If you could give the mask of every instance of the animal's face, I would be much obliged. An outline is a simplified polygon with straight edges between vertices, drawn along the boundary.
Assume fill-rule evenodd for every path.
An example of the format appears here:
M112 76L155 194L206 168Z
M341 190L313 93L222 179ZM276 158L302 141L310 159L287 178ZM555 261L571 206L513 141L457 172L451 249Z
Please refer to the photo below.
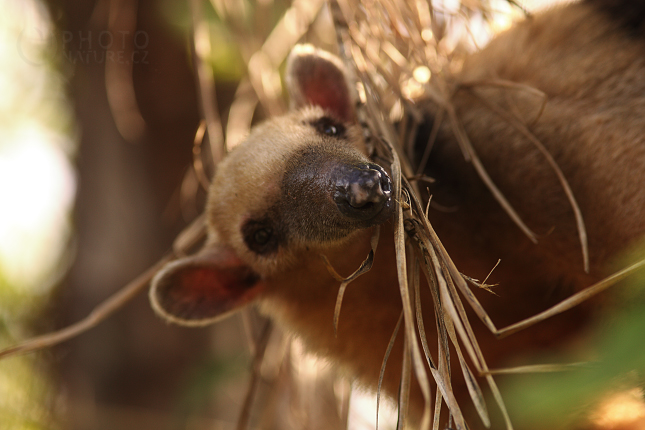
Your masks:
M307 247L327 247L335 244L359 229L383 222L391 213L390 183L386 173L366 157L360 128L356 123L339 120L318 106L307 106L288 115L271 120L254 129L248 139L231 153L219 167L211 188L208 209L209 223L218 241L227 243L234 249L237 255L259 273L266 274L282 269L300 249Z
M287 64L287 84L292 100L292 111L286 115L272 119L253 129L249 137L241 144L219 165L209 193L208 211L209 242L198 255L171 263L156 276L151 289L151 300L156 310L167 319L186 324L204 324L251 300L261 291L264 280L295 265L301 252L307 250L323 250L342 245L357 231L384 222L392 213L394 205L391 195L391 182L386 172L368 159L360 127L356 121L352 95L343 67L335 57L306 46L295 48Z

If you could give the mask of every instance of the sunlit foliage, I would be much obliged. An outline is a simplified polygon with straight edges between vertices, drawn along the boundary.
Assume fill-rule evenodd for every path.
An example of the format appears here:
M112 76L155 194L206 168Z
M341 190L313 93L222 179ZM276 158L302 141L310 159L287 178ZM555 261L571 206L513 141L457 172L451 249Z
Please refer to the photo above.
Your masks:
M63 254L68 245L70 230L69 210L75 193L75 181L68 158L74 149L70 112L64 100L62 75L58 72L56 44L49 18L44 8L34 1L1 0L0 24L0 135L0 346L6 346L29 334L28 324L40 310L58 276L64 272ZM56 428L53 417L55 398L45 369L37 357L17 357L0 362L0 420L3 429L25 429Z

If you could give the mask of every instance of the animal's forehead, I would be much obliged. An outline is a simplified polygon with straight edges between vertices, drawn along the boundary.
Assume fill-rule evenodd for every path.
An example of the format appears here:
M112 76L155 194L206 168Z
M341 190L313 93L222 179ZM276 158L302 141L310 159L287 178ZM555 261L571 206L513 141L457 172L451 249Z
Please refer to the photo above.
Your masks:
M263 180L273 178L282 172L284 166L294 154L300 152L303 148L324 145L325 140L310 123L325 115L324 111L316 107L308 107L301 110L279 117L271 119L254 128L249 136L237 147L229 155L220 166L229 175L241 176L258 180Z
M270 207L279 198L281 183L286 171L292 169L304 152L313 151L323 154L344 154L349 148L358 149L360 153L364 153L360 132L355 125L345 124L350 129L342 140L322 135L311 123L327 115L323 109L313 106L309 106L282 116L270 119L255 127L247 138L230 153L219 165L211 188L210 205L214 212L223 215L229 219L249 213L255 215Z
M303 113L293 113L266 121L253 129L248 137L239 145L218 165L216 174L212 184L209 198L212 211L230 218L264 210L270 206L279 195L280 182L293 156L308 146L322 144L322 139L308 123L308 119L323 114L319 110L306 108Z

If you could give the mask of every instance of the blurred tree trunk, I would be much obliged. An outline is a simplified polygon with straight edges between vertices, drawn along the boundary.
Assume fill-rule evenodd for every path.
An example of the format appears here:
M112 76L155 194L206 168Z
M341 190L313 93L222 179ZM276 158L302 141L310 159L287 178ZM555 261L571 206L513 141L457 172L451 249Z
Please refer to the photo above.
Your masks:
M185 36L164 22L159 0L101 0L97 2L80 0L47 0L64 43L63 65L70 68L69 93L76 112L80 143L77 159L79 185L75 211L76 241L76 261L61 294L56 312L60 316L59 327L86 317L94 306L146 269L169 249L175 236L185 224L179 209L178 189L191 160L193 136L199 121L196 92ZM126 429L173 428L164 418L177 412L180 388L186 381L188 371L206 359L211 331L169 327L153 314L146 295L142 295L98 328L58 348L61 386L65 395L70 429ZM106 66L128 70L128 58L136 60L131 66L134 96L145 125L142 135L127 142L117 128L108 98L106 83ZM127 19L117 13L121 7L134 13L137 57L132 56L132 37L117 30L121 21L109 26L110 19ZM116 89L116 96L127 90Z

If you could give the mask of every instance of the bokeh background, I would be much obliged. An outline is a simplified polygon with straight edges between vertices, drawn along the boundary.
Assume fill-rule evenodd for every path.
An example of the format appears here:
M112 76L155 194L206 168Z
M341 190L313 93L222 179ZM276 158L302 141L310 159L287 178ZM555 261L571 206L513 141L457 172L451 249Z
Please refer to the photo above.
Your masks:
M74 1L2 0L0 7L0 202L0 344L6 346L29 336L62 327L87 315L93 307L148 267L169 249L176 234L200 210L203 197L183 182L191 164L193 138L200 117L194 71L190 53L188 2L165 1ZM201 417L213 386L223 386L247 370L248 358L242 334L225 339L209 330L184 330L168 326L152 315L145 293L97 329L66 344L41 353L4 360L0 364L0 429L141 429L184 428ZM212 27L222 55L232 57L221 62L216 74L222 78L217 93L223 106L229 103L244 65L222 29ZM217 421L236 420L235 409L209 412L208 425L194 428L217 428ZM233 320L222 333L242 331Z

